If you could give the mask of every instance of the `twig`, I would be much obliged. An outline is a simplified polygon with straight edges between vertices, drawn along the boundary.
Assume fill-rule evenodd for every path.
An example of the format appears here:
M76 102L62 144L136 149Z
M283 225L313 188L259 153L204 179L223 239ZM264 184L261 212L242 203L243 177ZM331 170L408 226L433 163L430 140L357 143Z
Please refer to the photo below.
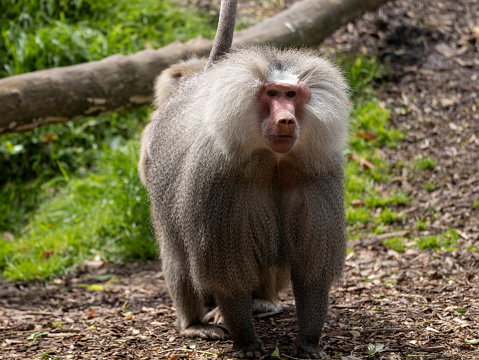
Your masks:
M284 312L284 310L280 310L278 311L274 311L257 314L255 314L254 317L259 318L268 318L280 313Z
M183 348L177 348L175 349L167 349L160 351L156 352L156 354L160 354L170 352L180 351L187 352L194 352L206 355L220 356L219 355L218 353L214 353L206 350L206 351L199 350L195 349Z
M408 328L365 328L365 329L358 331L361 334L368 334L376 332L412 332L416 331L416 329ZM353 336L350 331L336 331L338 332L326 333L324 334L327 336L333 337L336 336L349 336L353 337Z

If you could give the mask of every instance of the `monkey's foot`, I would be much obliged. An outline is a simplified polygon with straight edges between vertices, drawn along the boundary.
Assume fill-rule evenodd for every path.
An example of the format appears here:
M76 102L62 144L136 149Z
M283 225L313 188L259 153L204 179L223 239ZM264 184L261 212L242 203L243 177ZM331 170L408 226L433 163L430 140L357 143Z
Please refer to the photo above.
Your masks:
M279 304L275 304L269 301L260 299L254 299L253 306L253 313L256 314L271 312L278 312L282 310L282 308ZM203 321L208 323L209 322L216 324L224 324L224 320L219 307L215 307L214 309L210 311L204 316Z
M228 333L227 335L226 329L223 329L215 325L209 324L197 324L189 327L180 331L180 334L186 337L197 337L202 339L211 340L224 340L229 338Z
M210 311L204 316L203 321L207 322L211 322L215 324L224 324L224 320L220 310L219 307L215 307L214 309Z
M252 344L244 346L240 346L235 344L233 348L233 357L240 358L259 358L260 356L268 354L260 340L259 339L253 344Z
M318 344L316 345L302 344L297 341L295 347L293 351L293 357L301 359L324 359L328 357L325 352L320 349Z
M275 304L269 301L255 298L253 304L253 313L256 314L271 312L278 312L282 310L282 308L279 304Z

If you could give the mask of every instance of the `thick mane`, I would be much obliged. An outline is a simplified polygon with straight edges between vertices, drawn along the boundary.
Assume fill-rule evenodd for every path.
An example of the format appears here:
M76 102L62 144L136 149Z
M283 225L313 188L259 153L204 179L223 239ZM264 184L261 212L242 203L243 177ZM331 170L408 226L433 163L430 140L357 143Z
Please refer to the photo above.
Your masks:
M333 157L333 163L345 145L348 131L348 87L339 70L327 61L312 54L306 56L302 54L298 62L299 51L295 50L282 51L268 47L256 47L233 51L209 69L191 79L182 90L195 93L195 103L202 104L200 113L195 113L195 122L201 123L217 148L232 159L247 159L255 150L268 148L261 133L259 103L258 93L266 81L272 77L288 82L295 78L303 81L311 88L311 100L305 105L300 126L301 136L292 153L317 170L329 164L328 153ZM195 127L199 124L189 124Z

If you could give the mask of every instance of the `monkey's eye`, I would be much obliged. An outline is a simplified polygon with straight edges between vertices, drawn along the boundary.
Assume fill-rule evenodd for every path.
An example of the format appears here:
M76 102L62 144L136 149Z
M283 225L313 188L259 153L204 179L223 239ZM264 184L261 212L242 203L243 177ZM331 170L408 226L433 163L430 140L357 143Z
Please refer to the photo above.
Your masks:
M274 90L268 90L267 93L268 96L272 98L273 98L279 95L278 91Z
M294 91L288 91L290 92L286 92L285 96L288 98L294 98L296 96L296 92Z

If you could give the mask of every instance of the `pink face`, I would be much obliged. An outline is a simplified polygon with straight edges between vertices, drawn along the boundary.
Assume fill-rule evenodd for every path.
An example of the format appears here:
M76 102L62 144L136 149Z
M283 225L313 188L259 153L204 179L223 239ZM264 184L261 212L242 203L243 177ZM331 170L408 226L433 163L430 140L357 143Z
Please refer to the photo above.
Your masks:
M302 107L310 100L311 94L311 90L303 81L299 81L296 86L279 82L266 83L261 90L260 99L263 111L263 118L266 125L263 129L263 135L270 148L275 152L285 154L292 150L298 138L299 133L298 128L298 120L297 116L301 114Z

